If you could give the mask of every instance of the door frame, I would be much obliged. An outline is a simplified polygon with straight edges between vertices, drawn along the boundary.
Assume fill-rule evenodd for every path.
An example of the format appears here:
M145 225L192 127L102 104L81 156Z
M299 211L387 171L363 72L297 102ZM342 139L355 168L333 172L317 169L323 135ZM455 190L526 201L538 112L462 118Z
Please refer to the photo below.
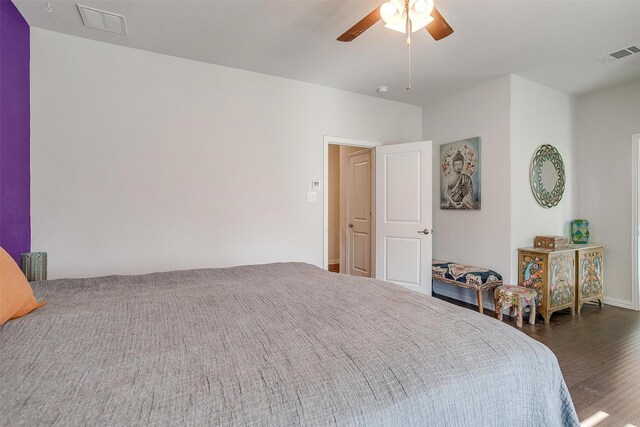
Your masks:
M640 311L640 255L638 246L640 243L640 222L638 216L640 213L640 201L638 195L640 188L640 169L640 133L632 134L632 179L631 188L632 192L631 196L632 204L632 246L631 250L632 258L632 281L633 285L632 290L632 309Z
M328 175L329 166L328 162L329 152L329 145L339 145L360 147L373 149L378 146L383 145L379 142L362 140L325 135L323 138L323 193L323 269L327 270L329 261L328 256L329 226L329 209L328 202L329 198L328 185L329 173ZM375 227L375 208L372 217L372 227ZM375 150L371 150L374 157L375 155ZM375 170L374 165L372 163L372 170Z

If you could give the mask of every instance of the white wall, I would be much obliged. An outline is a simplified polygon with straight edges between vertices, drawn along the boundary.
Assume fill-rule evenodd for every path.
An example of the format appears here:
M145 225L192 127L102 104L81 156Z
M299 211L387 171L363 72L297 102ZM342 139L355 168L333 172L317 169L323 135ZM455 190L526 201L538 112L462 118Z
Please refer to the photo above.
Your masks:
M631 304L632 292L631 270L632 266L631 248L633 231L631 224L631 161L632 134L640 132L640 80L609 89L578 97L576 106L578 143L577 148L577 157L579 186L578 191L578 215L589 220L592 240L606 245L605 254L605 300L621 304Z
M510 269L510 189L509 185L510 167L510 77L507 76L443 100L423 110L423 140L433 140L434 150L434 223L433 250L434 258L476 265L493 269L502 274L507 284L511 282ZM481 136L481 150L482 208L478 211L456 211L440 209L440 144ZM469 290L451 286L441 287L436 284L435 291L475 302L475 293Z
M534 235L553 235L570 236L570 221L574 219L577 206L575 161L574 97L516 76L511 76L511 253L511 277L518 278L517 247L532 247ZM532 194L530 183L530 163L538 147L544 144L551 144L560 152L564 162L566 178L565 192L559 204L552 208L545 208L539 205Z
M323 252L322 194L318 193L318 202L305 202L310 180L323 177L323 134L392 143L421 140L421 108L314 85L112 45L32 28L31 37L32 249L49 252L49 274L51 278L141 272L279 261L302 261L322 265Z

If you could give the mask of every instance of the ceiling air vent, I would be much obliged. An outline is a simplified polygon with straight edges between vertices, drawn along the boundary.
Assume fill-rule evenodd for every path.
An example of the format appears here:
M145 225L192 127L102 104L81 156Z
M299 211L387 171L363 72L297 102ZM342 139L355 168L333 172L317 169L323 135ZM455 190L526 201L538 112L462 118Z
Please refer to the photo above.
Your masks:
M596 57L597 60L603 63L611 63L632 55L640 53L640 44L632 46L614 52Z
M77 7L85 26L96 29L114 33L126 35L127 34L126 21L124 16L81 5L78 4Z

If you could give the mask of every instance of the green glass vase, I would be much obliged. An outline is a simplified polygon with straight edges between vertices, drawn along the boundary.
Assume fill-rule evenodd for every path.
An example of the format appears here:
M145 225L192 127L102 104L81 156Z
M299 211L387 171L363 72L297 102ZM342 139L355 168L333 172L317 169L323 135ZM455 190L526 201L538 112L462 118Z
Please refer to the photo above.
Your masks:
M576 219L571 222L571 239L574 244L587 244L589 240L590 235L589 228L589 221L585 219Z

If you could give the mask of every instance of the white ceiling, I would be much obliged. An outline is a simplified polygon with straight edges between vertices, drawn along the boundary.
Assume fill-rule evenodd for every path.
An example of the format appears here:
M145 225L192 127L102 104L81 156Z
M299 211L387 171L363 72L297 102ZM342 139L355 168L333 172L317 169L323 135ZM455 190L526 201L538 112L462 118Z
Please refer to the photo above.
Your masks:
M456 31L448 38L436 43L424 30L415 34L412 46L413 90L407 93L408 54L402 34L386 29L380 22L349 44L337 42L335 38L385 0L287 0L234 1L204 0L77 0L81 4L127 16L128 36L118 35L84 27L73 0L13 0L31 26L101 41L333 87L376 96L376 88L382 84L390 87L387 98L419 105L427 105L439 99L507 74L515 74L571 94L582 94L613 85L640 78L640 53L608 65L600 63L594 57L640 43L640 0L505 0L501 1L469 0L436 0L436 5ZM48 2L53 12L45 10Z

